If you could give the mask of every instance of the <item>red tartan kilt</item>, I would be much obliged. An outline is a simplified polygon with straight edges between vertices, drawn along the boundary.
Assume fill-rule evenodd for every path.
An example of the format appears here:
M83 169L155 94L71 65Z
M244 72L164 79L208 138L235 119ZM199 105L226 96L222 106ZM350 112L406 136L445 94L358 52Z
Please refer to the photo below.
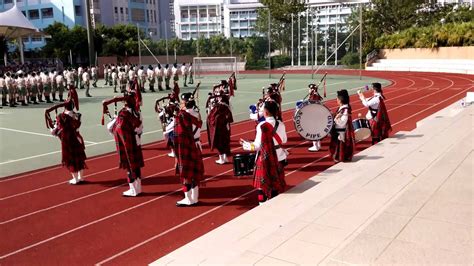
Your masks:
M77 172L87 168L85 161L87 158L85 152L85 148L83 144L77 138L73 138L67 141L61 141L62 155L62 165L66 167L71 172Z
M330 144L329 149L331 156L332 159L335 160L342 162L347 162L351 161L354 153L354 147L348 143L340 141L337 137L337 135L331 137L331 141ZM347 139L347 135L346 133L346 137Z
M284 168L283 164L279 162L278 165L278 172L279 174L277 180L271 180L263 166L262 160L260 156L258 156L255 165L253 185L255 189L261 189L266 196L270 198L272 190L276 190L280 193L284 192L286 187Z
M115 137L117 150L119 154L119 168L130 170L140 168L144 166L144 162L143 157L141 146L137 145L136 140L134 134L126 133L118 129Z
M226 125L222 125L218 127L220 128L216 128L215 136L214 137L213 146L218 150L220 154L224 154L229 155L231 154L230 145L231 137L230 139L231 134L230 130L227 129Z
M204 178L204 166L201 149L197 148L192 151L188 149L187 153L183 151L179 152L180 157L183 162L177 164L177 172L179 175L181 183L186 184L199 184Z
M377 138L379 134L379 132L378 128L377 123L374 119L369 119L369 123L371 131L371 135L373 138Z

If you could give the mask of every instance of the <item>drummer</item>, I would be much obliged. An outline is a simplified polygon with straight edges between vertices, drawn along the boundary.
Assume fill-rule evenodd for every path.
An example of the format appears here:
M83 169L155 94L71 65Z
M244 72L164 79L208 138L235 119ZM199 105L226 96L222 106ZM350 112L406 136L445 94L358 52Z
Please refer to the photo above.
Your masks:
M308 85L309 89L309 101L314 102L320 104L323 99L323 98L318 92L318 86L315 84L310 84ZM320 140L316 140L318 141L313 141L313 146L307 149L310 151L313 152L319 151L321 147L321 143Z
M367 99L359 89L358 93L359 97L363 105L369 109L366 115L366 117L369 121L371 129L372 140L372 144L376 144L389 136L389 133L392 129L388 115L386 107L384 103L385 97L383 94L382 87L380 83L372 83L373 96Z
M284 167L287 163L287 151L280 146L287 142L287 137L284 123L276 118L278 113L278 104L272 100L267 100L263 105L265 121L260 122L257 126L257 131L255 139L253 142L240 139L240 143L246 151L257 151L253 185L257 190L258 200L259 204L263 203L268 199L272 198L284 191L286 184L284 176Z

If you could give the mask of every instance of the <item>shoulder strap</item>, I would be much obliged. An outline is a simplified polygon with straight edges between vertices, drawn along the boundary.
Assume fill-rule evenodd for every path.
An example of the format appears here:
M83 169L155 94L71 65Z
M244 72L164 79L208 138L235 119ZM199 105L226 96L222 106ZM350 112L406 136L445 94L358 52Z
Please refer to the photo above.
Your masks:
M278 132L276 132L279 125L279 123L277 119L274 128L270 123L266 122L272 129L272 132L273 138L277 141L278 145L282 146L282 141L280 137L277 133Z

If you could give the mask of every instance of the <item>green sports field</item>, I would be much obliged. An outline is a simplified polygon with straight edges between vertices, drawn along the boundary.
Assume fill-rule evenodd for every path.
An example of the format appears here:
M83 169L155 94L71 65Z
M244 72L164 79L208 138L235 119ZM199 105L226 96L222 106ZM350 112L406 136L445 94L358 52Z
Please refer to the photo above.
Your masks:
M58 139L50 135L44 120L44 109L50 105L43 104L12 108L6 107L0 110L0 141L1 145L0 158L0 177L1 177L60 163L60 143ZM82 125L80 130L86 142L86 152L89 157L115 150L115 144L112 136L107 132L106 127L100 124L102 108L101 104L102 100L115 96L111 87L103 87L104 81L100 80L97 88L91 88L92 98L86 98L84 90L79 90L80 104L80 111L82 115ZM236 96L231 101L235 121L247 120L249 116L248 106L256 103L261 96L263 87L278 81L281 75L273 74L270 80L267 74L239 74L238 78ZM147 91L143 96L144 100L142 111L144 122L144 134L142 138L143 144L163 139L161 127L154 109L154 103L156 99L165 96L168 92L151 93ZM317 74L312 82L310 74L286 74L286 90L283 94L283 110L294 108L295 102L303 98L308 93L307 85L311 83L318 83L322 76ZM358 76L327 75L327 99L335 98L336 91L340 89L348 89L351 94L366 84L377 81L385 85L389 84L388 81L362 77L361 81ZM229 75L210 75L201 79L195 79L195 84L187 88L182 88L182 81L180 81L181 92L192 91L199 80L201 81L199 106L204 110L204 106L207 99L207 93L211 90L211 86L223 79L227 79ZM206 112L202 111L203 120ZM322 96L322 86L319 92Z

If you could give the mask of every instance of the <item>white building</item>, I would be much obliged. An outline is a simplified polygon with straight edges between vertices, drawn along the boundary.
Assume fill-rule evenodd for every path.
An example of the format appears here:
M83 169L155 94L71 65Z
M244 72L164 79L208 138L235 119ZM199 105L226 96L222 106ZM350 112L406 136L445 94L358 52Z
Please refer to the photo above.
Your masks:
M230 37L232 32L234 37L246 37L255 34L254 27L257 17L257 8L263 6L256 0L174 0L174 7L175 25L176 37L187 40L191 38L196 39L200 36L208 37L220 34L224 34L226 37Z
M337 23L339 31L345 31L348 18L353 11L357 9L360 4L366 4L370 2L370 0L348 0L344 1L330 0L307 0L306 2L309 7L309 11L318 21L318 28L321 32L329 29L329 27L335 27Z
M257 9L264 6L257 1L253 0L227 0L224 6L224 33L226 37L230 37L231 35L235 37L246 37L251 36L258 33L254 29L257 19Z

